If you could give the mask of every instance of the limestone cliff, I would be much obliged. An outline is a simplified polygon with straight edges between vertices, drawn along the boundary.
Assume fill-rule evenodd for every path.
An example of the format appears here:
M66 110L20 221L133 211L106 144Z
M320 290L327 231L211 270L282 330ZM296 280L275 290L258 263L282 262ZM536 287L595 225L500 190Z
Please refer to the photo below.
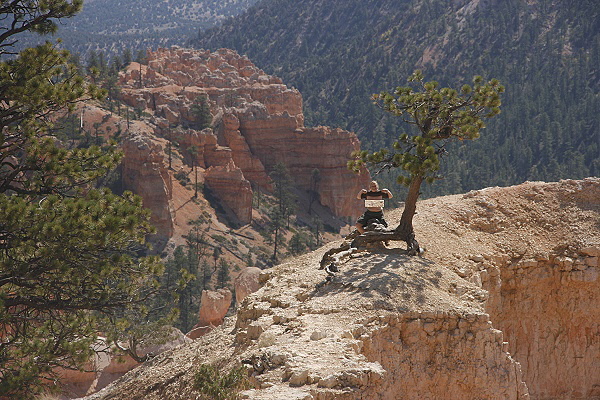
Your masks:
M598 255L600 249L600 178L552 183L528 183L508 188L493 188L419 202L415 225L417 236L427 250L422 257L410 257L394 242L387 248L360 253L347 261L329 284L318 266L322 254L337 242L261 273L263 287L242 301L235 317L227 319L224 325L192 343L152 360L88 399L183 399L200 398L194 387L194 374L203 362L232 367L247 359L253 366L249 371L254 388L242 393L243 398L256 399L592 399L599 397L600 375L596 361L600 352L598 306L599 302ZM399 221L401 210L387 212L392 223Z

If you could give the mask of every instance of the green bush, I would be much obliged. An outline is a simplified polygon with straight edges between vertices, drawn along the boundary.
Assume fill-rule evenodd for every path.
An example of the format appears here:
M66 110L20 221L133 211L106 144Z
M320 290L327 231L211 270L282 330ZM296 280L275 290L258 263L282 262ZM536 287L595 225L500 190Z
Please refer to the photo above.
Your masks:
M249 383L246 374L246 370L243 366L234 368L224 375L216 366L208 364L202 364L195 376L194 383L194 388L211 400L231 400L239 398L239 392L249 387Z

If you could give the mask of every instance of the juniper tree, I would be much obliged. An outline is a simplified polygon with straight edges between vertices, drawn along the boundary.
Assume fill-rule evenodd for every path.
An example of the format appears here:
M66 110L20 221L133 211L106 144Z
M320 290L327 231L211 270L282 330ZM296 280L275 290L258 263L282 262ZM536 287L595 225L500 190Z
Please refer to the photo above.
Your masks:
M354 153L355 159L349 162L349 167L357 171L364 165L370 166L377 172L400 169L404 172L398 175L397 182L408 187L404 210L399 224L393 232L377 233L369 233L356 238L353 245L358 246L370 241L389 240L399 240L406 241L409 253L416 254L421 250L415 238L413 222L421 185L424 181L431 183L440 178L438 174L441 158L446 152L446 145L452 141L475 140L485 126L484 119L492 117L500 113L500 96L505 90L496 78L486 82L479 76L474 77L472 85L466 84L459 90L447 87L439 88L439 84L434 81L425 82L423 73L417 69L409 79L411 86L399 87L392 93L385 92L373 96L374 102L388 112L401 118L413 128L409 133L403 133L391 148L371 153L365 151Z
M57 367L80 368L88 359L99 330L101 317L116 318L126 308L139 302L153 290L152 283L161 266L154 258L143 258L145 236L153 230L149 223L149 213L142 208L141 199L129 193L118 196L105 189L95 189L96 182L114 168L121 158L121 154L114 145L104 147L72 148L50 135L51 121L58 111L73 111L75 104L83 98L101 99L106 93L85 83L69 60L68 52L59 50L49 42L17 53L14 49L19 34L26 31L49 33L56 31L55 19L72 17L81 8L82 0L50 0L42 1L14 0L0 4L0 56L9 54L15 57L0 61L0 375L0 397L29 398L39 391L42 384L51 384Z

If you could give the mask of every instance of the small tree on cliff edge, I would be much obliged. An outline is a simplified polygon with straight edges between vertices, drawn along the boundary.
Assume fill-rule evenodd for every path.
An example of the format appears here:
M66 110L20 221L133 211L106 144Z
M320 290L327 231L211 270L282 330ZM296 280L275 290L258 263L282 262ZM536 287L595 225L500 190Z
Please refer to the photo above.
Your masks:
M484 83L483 78L477 75L473 80L473 85L464 85L460 91L450 88L439 88L436 81L425 82L421 70L416 70L409 79L413 87L398 87L393 94L385 92L373 96L374 102L385 110L401 118L410 125L414 126L414 133L402 135L393 145L391 150L385 149L372 153L365 151L354 153L354 160L349 161L349 167L357 172L365 164L380 170L401 168L406 174L397 176L397 181L409 188L400 224L391 232L376 233L372 232L356 238L353 247L380 240L401 240L406 241L409 253L414 255L421 251L415 236L412 222L416 209L416 204L423 181L431 183L440 178L437 174L440 164L440 156L446 152L445 145L452 140L472 140L478 138L480 130L484 128L484 118L490 118L500 113L500 94L504 92L504 88L496 78Z

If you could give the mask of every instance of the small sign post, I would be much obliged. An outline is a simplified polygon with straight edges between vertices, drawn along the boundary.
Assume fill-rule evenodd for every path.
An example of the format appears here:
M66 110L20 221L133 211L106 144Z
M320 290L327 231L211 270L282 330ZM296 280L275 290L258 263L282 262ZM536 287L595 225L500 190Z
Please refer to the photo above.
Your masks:
M384 208L384 200L365 200L365 207L370 208Z

